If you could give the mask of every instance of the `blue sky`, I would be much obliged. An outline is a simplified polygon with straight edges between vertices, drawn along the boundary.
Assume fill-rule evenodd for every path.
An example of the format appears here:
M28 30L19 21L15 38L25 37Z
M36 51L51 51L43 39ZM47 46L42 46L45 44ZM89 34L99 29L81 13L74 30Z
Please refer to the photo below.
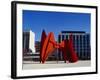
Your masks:
M91 24L90 26L91 15L88 13L77 13L61 12L55 12L39 11L23 10L23 31L32 30L35 34L36 38L35 36L35 40L40 40L42 31L44 29L48 35L49 32L54 32L54 34L56 38L56 40L58 35L61 31L65 30L63 31L84 31L88 33L90 33L90 28Z

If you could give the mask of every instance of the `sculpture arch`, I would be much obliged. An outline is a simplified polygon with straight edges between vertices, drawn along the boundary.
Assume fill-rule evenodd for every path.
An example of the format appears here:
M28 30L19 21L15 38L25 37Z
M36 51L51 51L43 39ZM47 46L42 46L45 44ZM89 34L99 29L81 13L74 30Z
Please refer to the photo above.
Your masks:
M40 60L42 63L46 63L45 62L47 59L49 54L51 54L53 50L54 51L57 47L61 52L62 50L64 61L65 59L65 63L66 61L73 62L77 62L78 60L77 54L75 52L73 47L72 34L70 36L69 40L64 40L60 43L57 43L55 40L53 32L50 32L47 36L46 34L44 30L43 30L41 38L41 42L40 55Z

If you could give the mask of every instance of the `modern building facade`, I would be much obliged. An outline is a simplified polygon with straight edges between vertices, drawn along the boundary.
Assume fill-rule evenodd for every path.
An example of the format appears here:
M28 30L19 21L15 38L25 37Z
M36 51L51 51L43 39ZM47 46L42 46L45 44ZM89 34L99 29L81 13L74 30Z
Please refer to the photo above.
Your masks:
M77 54L79 59L82 60L90 60L91 58L91 51L90 47L91 49L90 40L90 34L88 33L83 32L85 31L62 31L58 36L58 42L60 43L62 40L69 39L69 35L72 34L73 41L73 45L74 49ZM64 59L62 57L62 56L61 52L58 53L59 59L60 60Z
M34 54L35 52L35 33L30 30L31 31L27 31L23 32L23 49L24 53L26 53L29 54L27 53Z

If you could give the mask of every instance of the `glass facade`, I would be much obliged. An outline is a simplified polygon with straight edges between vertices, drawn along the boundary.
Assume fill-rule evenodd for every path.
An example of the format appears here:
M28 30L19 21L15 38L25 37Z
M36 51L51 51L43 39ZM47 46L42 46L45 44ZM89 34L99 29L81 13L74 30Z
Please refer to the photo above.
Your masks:
M73 41L73 45L74 49L78 56L80 60L90 60L91 59L91 55L90 42L90 34L89 33L81 32L82 31L75 32L71 31L73 32L69 32L65 31L67 32L64 31L64 33L62 32L58 37L58 42L60 42L65 39L69 39L69 35L72 34ZM62 55L58 56L61 57L61 56ZM59 54L60 54L60 53L59 52Z
M29 50L29 32L23 32L23 49L24 53L27 53Z

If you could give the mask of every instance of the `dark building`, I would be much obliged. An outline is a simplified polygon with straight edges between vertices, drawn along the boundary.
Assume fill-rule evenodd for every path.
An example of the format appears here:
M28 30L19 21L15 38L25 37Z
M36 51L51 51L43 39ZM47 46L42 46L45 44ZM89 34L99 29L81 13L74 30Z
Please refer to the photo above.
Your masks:
M36 52L40 52L40 46L41 48L40 44L40 41L35 41L35 46Z
M26 52L29 52L29 32L23 32L23 51L24 55L28 53Z
M73 45L74 49L78 56L80 60L90 60L91 58L91 51L90 47L91 49L90 44L90 34L88 33L83 32L85 31L62 31L58 36L58 42L61 42L62 40L69 39L69 35L72 34L73 41ZM62 58L63 60L62 55L60 51L58 55L59 56L59 60L62 60Z

